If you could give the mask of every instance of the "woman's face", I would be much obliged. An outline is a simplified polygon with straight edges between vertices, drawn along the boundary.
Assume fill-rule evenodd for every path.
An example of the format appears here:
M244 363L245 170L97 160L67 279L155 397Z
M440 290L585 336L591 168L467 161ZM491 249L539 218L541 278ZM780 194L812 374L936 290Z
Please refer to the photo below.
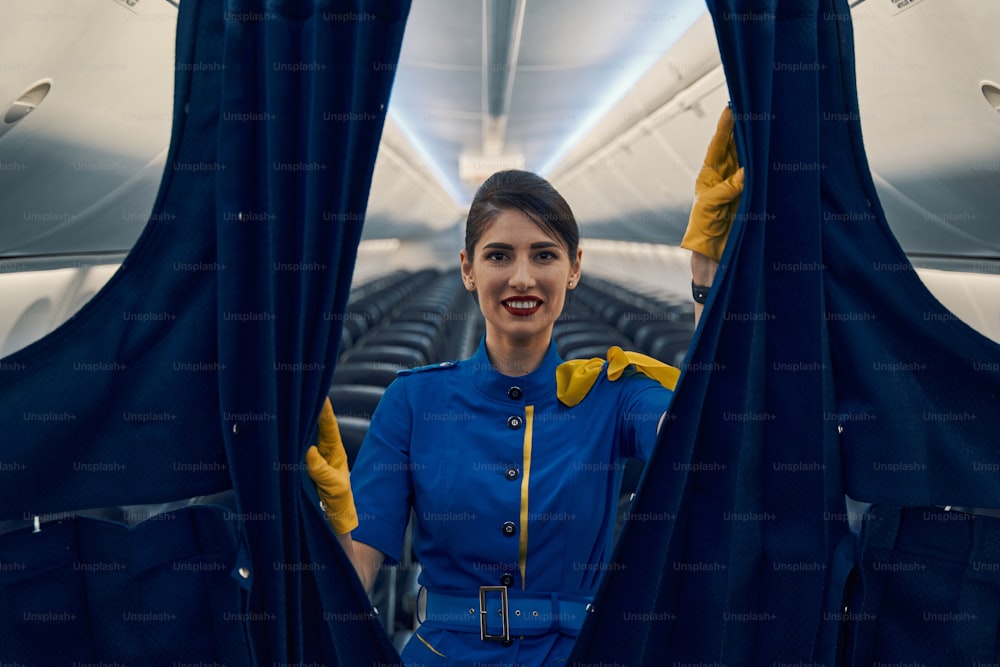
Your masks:
M582 252L578 249L575 257L570 257L564 242L559 237L550 237L519 210L503 210L490 224L479 240L470 258L464 249L460 254L464 281L467 289L477 292L479 305L485 317L488 340L519 345L540 338L547 344L554 324L563 308L567 289L574 289L579 281Z

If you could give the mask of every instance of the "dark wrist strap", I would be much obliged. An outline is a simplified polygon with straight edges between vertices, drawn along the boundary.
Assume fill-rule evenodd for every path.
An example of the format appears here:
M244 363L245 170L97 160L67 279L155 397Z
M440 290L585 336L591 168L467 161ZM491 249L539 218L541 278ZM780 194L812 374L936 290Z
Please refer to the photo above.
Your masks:
M710 290L710 286L698 285L692 280L691 286L693 299L696 303L705 304Z

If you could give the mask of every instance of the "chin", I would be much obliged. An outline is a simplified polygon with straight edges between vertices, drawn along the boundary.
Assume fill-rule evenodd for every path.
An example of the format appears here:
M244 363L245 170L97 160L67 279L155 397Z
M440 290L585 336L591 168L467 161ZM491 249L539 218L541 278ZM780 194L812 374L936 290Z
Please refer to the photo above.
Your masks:
M497 332L508 337L521 340L527 340L539 337L544 337L547 339L551 337L552 322L547 320L543 321L539 319L530 321L514 322L507 321L495 326Z

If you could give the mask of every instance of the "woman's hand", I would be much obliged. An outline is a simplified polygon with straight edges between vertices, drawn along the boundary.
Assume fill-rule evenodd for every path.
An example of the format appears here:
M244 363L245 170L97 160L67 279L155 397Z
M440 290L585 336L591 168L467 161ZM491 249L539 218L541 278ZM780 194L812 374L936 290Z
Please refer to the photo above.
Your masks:
M306 461L309 475L315 484L321 500L321 505L332 528L339 535L348 533L358 526L358 518L351 489L346 451L343 445L337 422L329 398L324 401L318 422L319 426L318 446L314 445L307 450Z
M707 290L711 286L738 208L743 188L744 170L739 166L733 133L734 120L728 105L720 116L715 133L710 142L702 168L695 183L695 198L686 232L680 246L691 250L692 287L695 294L695 321L696 325L702 310L704 298L699 299L698 295L707 295Z
M370 592L373 587L383 560L383 554L366 544L354 542L350 534L359 524L350 483L347 457L331 402L327 398L324 402L318 422L319 426L318 445L309 447L306 456L308 474L315 484L321 500L321 505L345 553L353 565L366 591Z
M734 120L728 105L720 116L715 133L709 144L703 164L695 184L695 198L689 219L688 227L681 243L682 247L698 252L717 263L720 259L738 207L743 188L744 169L739 166L733 132Z

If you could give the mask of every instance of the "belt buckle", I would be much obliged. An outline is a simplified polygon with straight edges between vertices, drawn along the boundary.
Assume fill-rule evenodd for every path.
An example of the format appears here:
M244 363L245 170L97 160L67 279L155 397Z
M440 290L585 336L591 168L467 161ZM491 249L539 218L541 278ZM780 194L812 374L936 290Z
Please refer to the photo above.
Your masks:
M479 589L479 601L481 640L486 641L496 641L508 644L511 642L509 626L508 595L506 586L481 586ZM501 604L502 634L489 634L487 631L487 622L486 593L500 592Z

